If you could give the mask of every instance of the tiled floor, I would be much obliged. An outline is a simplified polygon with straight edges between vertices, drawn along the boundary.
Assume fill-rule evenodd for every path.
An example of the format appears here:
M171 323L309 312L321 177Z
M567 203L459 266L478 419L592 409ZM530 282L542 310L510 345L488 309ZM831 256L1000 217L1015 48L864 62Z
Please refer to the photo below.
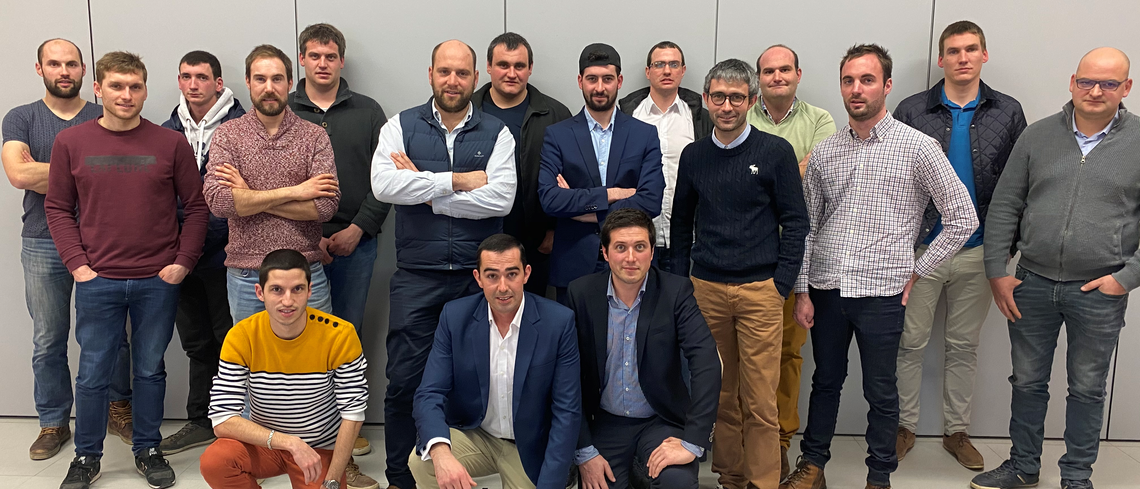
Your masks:
M36 420L28 418L0 418L0 489L56 489L69 467L73 448L70 443L58 456L46 461L30 461L27 455L28 447L38 432ZM924 489L964 489L975 473L959 466L942 448L939 438L920 438L892 478L893 487ZM1101 448L1093 481L1098 489L1140 489L1140 442L1103 442ZM833 441L832 458L826 470L828 487L834 489L861 489L865 480L865 444L861 438L840 435ZM94 484L95 488L147 489L145 482L134 470L129 447L113 437L106 439L101 478ZM178 476L177 489L207 489L198 469L197 459L204 447L167 457ZM381 481L381 487L387 487L382 478L384 465L382 451L384 430L382 426L367 426L364 431L374 446L374 452L356 459L363 471ZM1044 447L1043 472L1039 488L1050 489L1059 488L1059 471L1055 462L1064 452L1063 441L1047 440ZM976 439L975 443L985 458L987 468L994 467L1006 457L1011 443L1006 439ZM702 488L716 487L716 479L707 462L702 467L700 480ZM264 482L265 489L286 489L290 487L287 478L279 477ZM481 488L502 489L497 476L477 480ZM169 421L163 425L163 434L171 434L182 426L183 422ZM798 454L798 443L793 443L792 459Z

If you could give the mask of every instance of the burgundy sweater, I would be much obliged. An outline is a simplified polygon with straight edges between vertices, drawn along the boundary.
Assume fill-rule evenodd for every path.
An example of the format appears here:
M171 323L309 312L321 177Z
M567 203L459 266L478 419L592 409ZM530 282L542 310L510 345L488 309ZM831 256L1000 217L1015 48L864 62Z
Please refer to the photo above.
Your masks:
M144 118L136 128L121 132L111 131L98 124L100 118L60 131L53 146L45 208L49 229L62 260L70 272L86 264L101 276L113 279L138 279L156 276L162 268L175 263L193 269L201 253L206 233L209 212L201 190L201 182L193 152L183 135L153 124ZM185 219L180 231L177 217L177 200L184 202Z

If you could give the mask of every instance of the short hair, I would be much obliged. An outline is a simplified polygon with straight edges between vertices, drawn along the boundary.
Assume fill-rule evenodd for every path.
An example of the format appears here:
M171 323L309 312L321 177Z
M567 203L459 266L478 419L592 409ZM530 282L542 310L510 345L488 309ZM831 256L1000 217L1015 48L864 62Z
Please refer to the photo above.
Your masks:
M209 52L199 50L195 50L188 53L181 58L179 67L183 64L190 66L197 66L201 64L208 64L212 72L214 79L222 78L222 69L218 58Z
M477 57L476 53L473 48L465 43L463 43L469 50L472 57L472 63L473 70L477 65ZM438 44L433 48L431 56L431 66L434 66L436 54L438 50L442 45L444 43L449 41L445 41Z
M75 48L79 55L79 60L81 64L84 64L83 55L82 50L73 42L69 40L62 38L52 38L54 39L49 39L40 44L37 50L37 62L42 63L43 51L47 44L54 41L61 41L66 42L70 44Z
M258 270L259 277L258 278L260 286L264 288L267 282L269 273L274 270L284 270L303 269L307 283L311 283L311 273L310 266L304 255L295 250L289 249L278 249L267 254L263 260Z
M980 26L968 20L961 20L948 25L943 31L939 39L939 54L940 58L944 53L944 44L946 39L952 36L962 34L975 34L979 39L982 50L986 51L986 42L984 33Z
M848 49L841 61L840 66L840 72L848 61L859 58L866 55L875 55L880 62L884 81L892 78L892 60L886 48L874 43L855 45Z
M652 63L652 56L655 51L659 49L676 49L679 51L681 58L681 65L685 67L685 59L683 51L680 46L673 42L666 40L667 41L662 41L654 45L649 51L647 55L647 61L646 66L650 67Z
M764 54L771 50L775 48L781 48L786 49L793 54L794 62L794 68L799 71L800 67L798 54L791 48L786 45L782 44L775 44L765 49L757 59L756 64L756 71L759 72L761 71L760 61Z
M601 228L600 235L601 244L603 248L608 249L610 242L612 232L617 229L633 227L643 228L647 230L650 246L655 246L656 242L656 231L651 218L644 212L638 209L632 208L622 208L609 213Z
M251 66L256 60L264 58L277 58L283 63L288 81L293 82L293 73L291 60L283 51L272 45L264 44L256 47L250 52L245 61L245 77L249 79L251 72Z
M330 24L324 23L318 23L306 27L300 34L298 40L299 51L302 55L306 54L306 50L308 42L315 41L319 44L333 43L337 44L339 57L343 58L345 53L345 37L338 29Z
M96 81L102 83L107 73L134 74L140 74L145 85L147 80L147 71L145 65L142 61L141 57L135 54L123 51L114 51L104 54L96 63Z
M747 63L739 59L732 58L720 62L715 65L705 77L704 88L704 93L709 93L712 80L720 80L731 83L742 82L748 84L748 94L750 98L758 95L760 87L758 78L754 69Z
M513 32L506 32L495 37L491 42L487 50L487 59L489 64L494 62L493 57L494 48L500 45L504 45L506 51L514 51L520 46L525 47L528 55L528 66L533 65L533 52L531 46L523 36ZM434 51L433 53L433 65L434 63Z
M508 234L499 233L490 236L482 241L477 250L477 269L481 269L481 258L484 251L496 253L503 253L512 249L518 249L523 269L527 266L526 254L524 245L516 238Z

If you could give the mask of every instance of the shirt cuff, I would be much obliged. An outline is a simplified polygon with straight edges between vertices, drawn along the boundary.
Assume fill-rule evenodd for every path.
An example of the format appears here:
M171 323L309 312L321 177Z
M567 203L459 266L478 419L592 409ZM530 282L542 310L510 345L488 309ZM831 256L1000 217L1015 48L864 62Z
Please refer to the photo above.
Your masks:
M434 197L439 197L454 194L453 183L453 172L440 172L438 173L433 173L432 176L434 182L433 187L433 193Z
M575 464L580 465L600 455L600 452L592 445L591 445L584 448L575 450Z
M451 447L449 439L442 437L437 437L431 439L425 444L424 449L421 455L421 460L426 461L431 461L430 453L430 449L437 443L444 443Z
M699 459L704 453L704 449L701 447L682 440L681 443L684 448L693 454Z

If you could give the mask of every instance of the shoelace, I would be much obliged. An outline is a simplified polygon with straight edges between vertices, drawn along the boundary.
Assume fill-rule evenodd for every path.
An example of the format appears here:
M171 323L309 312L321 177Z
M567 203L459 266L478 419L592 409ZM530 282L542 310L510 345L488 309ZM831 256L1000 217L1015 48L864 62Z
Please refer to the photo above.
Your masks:
M157 449L151 448L147 452L144 458L144 463L147 469L158 467L169 467L169 462L161 455Z
M62 427L46 427L41 429L40 436L51 434L58 434L62 433L63 429Z
M801 481L807 476L806 464L804 464L801 457L797 462L797 467L788 477L783 484L794 486Z
M111 406L109 415L118 423L121 424L132 421L132 412L130 407L125 407Z
M193 430L200 428L192 423L188 423L173 436L173 438L178 438L186 436Z
M346 466L345 470L347 478L354 478L361 473L358 466L355 462L350 461Z
M1011 460L1006 460L990 473L997 478L1001 478L1006 475L1012 475L1016 476L1018 473Z

